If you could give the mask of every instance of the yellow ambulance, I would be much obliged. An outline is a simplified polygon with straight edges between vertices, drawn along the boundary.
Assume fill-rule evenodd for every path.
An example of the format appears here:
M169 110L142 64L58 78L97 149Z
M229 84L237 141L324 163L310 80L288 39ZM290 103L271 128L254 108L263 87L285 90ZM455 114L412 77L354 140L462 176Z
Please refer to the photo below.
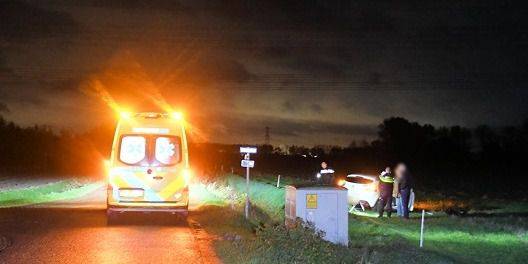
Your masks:
M108 165L107 214L109 220L114 220L118 213L129 211L157 211L168 212L186 217L188 212L189 190L188 186L191 176L189 165L188 150L185 128L185 121L180 113L156 113L152 112L140 113L131 113L123 112L117 125L114 137L111 155Z

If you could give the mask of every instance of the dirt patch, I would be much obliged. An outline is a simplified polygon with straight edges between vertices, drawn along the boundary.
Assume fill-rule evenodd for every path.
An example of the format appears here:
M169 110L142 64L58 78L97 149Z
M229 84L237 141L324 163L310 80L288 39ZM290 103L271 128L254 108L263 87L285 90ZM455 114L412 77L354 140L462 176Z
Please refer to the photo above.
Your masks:
M213 245L214 240L219 239L207 233L198 222L192 219L188 219L188 223L190 227L194 237L197 242L196 244L198 245L202 263L221 263L219 259L214 250Z
M434 200L416 201L414 207L416 211L423 210L421 209L428 211L444 211L453 210L457 211L458 209L465 210L465 211L469 210L470 206L467 202L455 200L453 199L444 199L442 200Z
M11 245L10 241L7 237L0 235L0 252L1 252L5 249Z

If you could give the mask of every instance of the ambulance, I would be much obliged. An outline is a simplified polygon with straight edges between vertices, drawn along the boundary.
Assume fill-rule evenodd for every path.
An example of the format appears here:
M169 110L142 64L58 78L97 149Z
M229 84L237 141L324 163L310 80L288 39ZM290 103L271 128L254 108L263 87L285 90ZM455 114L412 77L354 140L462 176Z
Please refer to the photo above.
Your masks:
M153 112L139 113L131 113L123 112L118 122L115 132L110 159L107 164L108 172L107 203L107 216L110 221L115 219L119 213L129 211L152 212L167 212L181 216L186 217L188 213L189 193L189 184L191 173L189 165L188 150L185 128L185 121L180 113L157 113Z

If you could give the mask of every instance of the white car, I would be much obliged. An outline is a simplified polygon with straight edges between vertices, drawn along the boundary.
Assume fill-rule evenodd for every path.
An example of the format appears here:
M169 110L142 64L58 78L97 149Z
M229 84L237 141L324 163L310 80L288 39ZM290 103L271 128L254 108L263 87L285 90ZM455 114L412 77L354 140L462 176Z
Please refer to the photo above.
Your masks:
M340 180L339 184L348 190L348 203L354 207L360 205L363 210L366 208L374 208L378 200L380 195L379 190L379 177L377 176L366 175L356 174L350 174L344 179ZM414 205L414 193L412 190L411 192L409 204L409 208L412 212ZM393 205L393 209L397 209L394 203Z

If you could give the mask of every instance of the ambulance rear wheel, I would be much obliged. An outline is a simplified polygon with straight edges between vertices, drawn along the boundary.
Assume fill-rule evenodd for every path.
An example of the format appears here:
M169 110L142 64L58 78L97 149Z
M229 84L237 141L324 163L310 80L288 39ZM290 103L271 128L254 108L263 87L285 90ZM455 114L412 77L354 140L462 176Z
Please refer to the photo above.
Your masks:
M188 216L188 211L187 210L181 213L180 214L181 218L185 221L187 220Z
M117 224L119 219L118 218L119 216L117 212L107 209L106 213L107 221L107 225L113 225Z
M173 213L173 218L176 224L186 223L187 221L188 215L188 211L186 207L185 210L186 211L177 212Z

